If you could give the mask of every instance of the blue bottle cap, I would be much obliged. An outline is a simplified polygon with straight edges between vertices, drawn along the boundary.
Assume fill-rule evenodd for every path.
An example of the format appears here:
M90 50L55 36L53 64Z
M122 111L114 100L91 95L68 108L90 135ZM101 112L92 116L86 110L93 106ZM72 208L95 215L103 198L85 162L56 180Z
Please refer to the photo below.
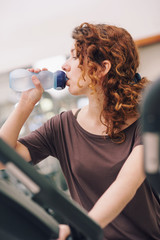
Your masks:
M59 71L56 72L56 77L57 79L56 80L57 84L56 89L64 89L66 85L67 78L65 72L59 70Z

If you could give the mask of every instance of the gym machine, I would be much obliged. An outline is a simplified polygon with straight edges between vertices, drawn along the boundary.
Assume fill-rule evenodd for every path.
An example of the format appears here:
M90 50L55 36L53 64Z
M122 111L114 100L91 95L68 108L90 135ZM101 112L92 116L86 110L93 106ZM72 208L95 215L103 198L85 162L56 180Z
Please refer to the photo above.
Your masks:
M145 170L148 180L150 183L152 187L160 197L160 78L154 82L148 87L144 93L143 98L141 112L142 110L142 120L143 132L144 152L144 156Z
M5 166L6 170L16 177L21 182L28 188L32 196L28 196L19 190L12 184L2 179L0 182L0 240L53 240L58 238L59 230L59 225L61 222L69 225L71 228L72 235L67 238L67 240L102 240L103 236L103 232L99 225L92 220L87 214L87 212L83 209L74 201L69 198L64 192L59 189L41 174L36 171L32 165L28 163L0 138L0 160Z

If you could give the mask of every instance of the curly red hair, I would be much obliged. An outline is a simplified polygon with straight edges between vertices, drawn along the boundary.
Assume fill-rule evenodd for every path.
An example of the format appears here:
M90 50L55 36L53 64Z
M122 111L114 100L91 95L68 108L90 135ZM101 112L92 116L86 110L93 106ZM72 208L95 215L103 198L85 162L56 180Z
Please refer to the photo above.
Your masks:
M137 106L139 105L141 93L142 90L149 81L144 76L137 84L134 79L139 63L139 55L135 44L130 34L125 29L110 25L102 24L94 24L84 23L75 28L72 34L73 39L75 39L75 45L77 56L79 59L79 64L84 76L85 70L83 64L85 55L87 58L87 73L91 79L91 83L90 85L93 90L96 85L100 80L97 76L98 65L102 67L103 60L109 60L111 64L111 68L102 81L102 87L105 97L103 105L103 109L101 115L106 121L102 123L106 126L106 132L113 141L120 143L125 140L125 134L121 129L125 122L129 117L138 116Z

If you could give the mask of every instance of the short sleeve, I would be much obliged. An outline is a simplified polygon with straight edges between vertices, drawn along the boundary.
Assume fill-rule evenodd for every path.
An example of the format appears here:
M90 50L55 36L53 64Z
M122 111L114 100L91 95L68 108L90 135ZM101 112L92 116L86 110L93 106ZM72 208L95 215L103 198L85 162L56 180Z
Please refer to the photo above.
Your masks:
M142 126L141 119L138 119L136 123L135 134L134 135L134 139L133 148L139 145L143 145L142 134L143 134L142 131Z
M58 116L57 116L55 117L54 117L49 120L39 128L28 135L24 137L19 139L18 141L27 147L29 151L31 156L31 160L34 165L36 164L50 155L56 157L55 140L56 139L55 132L55 128L54 126L58 120Z

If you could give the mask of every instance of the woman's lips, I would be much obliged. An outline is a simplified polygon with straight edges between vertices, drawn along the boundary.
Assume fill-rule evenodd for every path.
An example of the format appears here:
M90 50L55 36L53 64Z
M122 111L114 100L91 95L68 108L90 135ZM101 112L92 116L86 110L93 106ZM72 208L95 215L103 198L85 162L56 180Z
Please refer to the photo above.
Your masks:
M67 79L66 84L68 87L69 85L69 79Z

